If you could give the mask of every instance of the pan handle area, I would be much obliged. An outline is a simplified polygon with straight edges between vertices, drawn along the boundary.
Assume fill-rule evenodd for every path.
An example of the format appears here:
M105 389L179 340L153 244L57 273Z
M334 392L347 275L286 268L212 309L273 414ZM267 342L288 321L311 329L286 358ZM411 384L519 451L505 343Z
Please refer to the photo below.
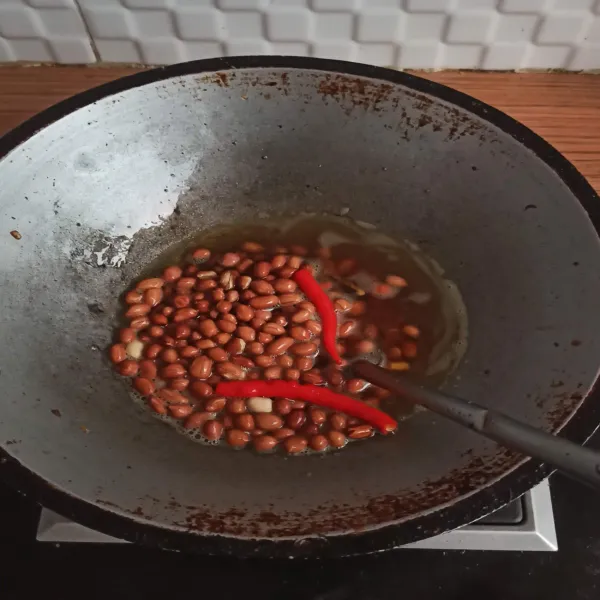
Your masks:
M549 464L568 476L595 489L600 491L600 453L523 423L495 410L489 409L475 403L420 386L409 381L403 376L364 360L360 360L352 364L352 369L356 375L378 386L389 390L410 401L424 406L434 412L450 419L491 439L509 448Z

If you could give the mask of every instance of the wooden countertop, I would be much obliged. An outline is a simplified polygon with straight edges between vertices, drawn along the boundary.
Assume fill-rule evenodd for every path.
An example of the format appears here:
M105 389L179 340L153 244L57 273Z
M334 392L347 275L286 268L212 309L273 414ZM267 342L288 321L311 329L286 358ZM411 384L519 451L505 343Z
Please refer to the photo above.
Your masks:
M552 144L578 168L600 194L600 75L561 73L544 73L440 72L418 74L471 95L505 112L532 129ZM41 110L69 96L119 77L135 73L139 68L127 67L11 66L0 67L0 135Z

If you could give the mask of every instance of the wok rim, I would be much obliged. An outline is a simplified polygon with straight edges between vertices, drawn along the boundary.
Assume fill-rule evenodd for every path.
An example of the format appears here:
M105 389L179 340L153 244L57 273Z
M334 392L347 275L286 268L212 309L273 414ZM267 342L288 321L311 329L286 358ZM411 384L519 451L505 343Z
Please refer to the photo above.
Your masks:
M140 521L131 516L120 514L58 488L23 465L0 446L0 477L25 495L29 495L46 507L91 528L111 536L152 547L240 557L338 557L375 552L406 544L451 530L479 519L525 493L553 472L550 466L526 458L494 482L447 506L432 510L411 520L383 525L375 529L358 532L349 532L329 537L303 539L302 545L292 538L252 539L182 531ZM123 91L178 76L254 68L277 68L320 71L343 75L366 77L402 86L426 94L470 112L509 135L552 169L575 197L588 215L596 232L600 238L600 199L583 175L557 150L530 129L499 110L464 93L409 73L359 63L317 58L273 56L241 56L198 60L146 70L111 81L66 99L35 115L0 138L0 160L39 131L63 117L94 102ZM597 378L591 390L560 431L563 436L576 443L584 443L596 430L600 422L600 386Z

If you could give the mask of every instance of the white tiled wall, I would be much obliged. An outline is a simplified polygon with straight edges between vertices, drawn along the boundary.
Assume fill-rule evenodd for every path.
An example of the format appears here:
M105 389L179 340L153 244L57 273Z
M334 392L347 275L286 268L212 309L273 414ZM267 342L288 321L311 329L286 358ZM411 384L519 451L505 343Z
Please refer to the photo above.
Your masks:
M600 0L0 0L0 61L54 61L64 63L108 62L162 64L215 56L249 54L284 54L345 59L401 68L563 69L580 70L600 69Z
M78 7L73 0L0 0L0 61L49 61L65 63L79 63L94 62L96 58L86 27Z

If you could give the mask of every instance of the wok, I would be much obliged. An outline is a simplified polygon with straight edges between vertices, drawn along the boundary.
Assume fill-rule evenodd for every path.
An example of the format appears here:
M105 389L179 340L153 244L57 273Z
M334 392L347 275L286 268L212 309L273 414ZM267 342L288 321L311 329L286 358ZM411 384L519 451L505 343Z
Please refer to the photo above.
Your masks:
M85 92L48 109L2 138L0 152L1 390L0 436L4 477L52 509L107 534L154 546L238 556L339 556L383 550L464 525L509 502L547 476L551 470L426 411L401 424L398 434L355 445L327 458L264 456L193 444L131 402L126 383L114 376L106 357L121 293L160 253L194 233L225 222L255 221L272 214L349 210L353 218L373 224L393 237L412 240L442 265L461 291L469 313L470 339L466 357L447 386L456 396L478 399L521 420L581 443L598 427L600 399L595 383L600 359L600 258L598 197L574 167L534 133L493 108L453 90L410 75L363 65L305 58L249 57L199 61L143 72Z

